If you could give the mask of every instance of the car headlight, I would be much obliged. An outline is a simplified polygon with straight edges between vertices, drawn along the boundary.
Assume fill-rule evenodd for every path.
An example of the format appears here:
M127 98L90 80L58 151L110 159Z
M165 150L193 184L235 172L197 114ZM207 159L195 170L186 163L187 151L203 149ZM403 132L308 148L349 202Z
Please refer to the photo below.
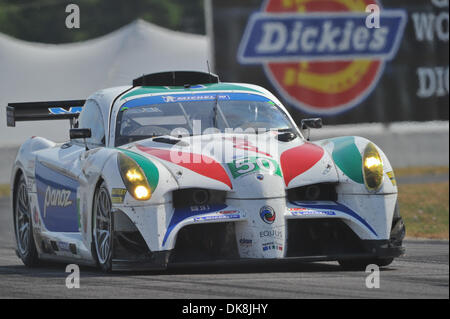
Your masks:
M374 144L370 143L366 147L364 151L363 158L363 171L364 181L366 188L370 191L377 191L380 187L382 183L383 179L383 165L382 160L377 149Z
M147 179L143 171L139 165L132 159L126 155L122 153L118 153L118 165L121 177L128 191L136 200L140 200L142 201L150 199L151 195L151 190L148 183Z

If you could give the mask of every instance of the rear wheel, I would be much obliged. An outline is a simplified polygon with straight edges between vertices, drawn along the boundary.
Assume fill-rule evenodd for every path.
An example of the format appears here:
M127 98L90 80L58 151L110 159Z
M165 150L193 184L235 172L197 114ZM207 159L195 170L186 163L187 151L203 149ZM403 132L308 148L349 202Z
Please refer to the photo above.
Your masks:
M97 190L96 190L94 198L93 215L93 236L96 256L98 264L103 271L107 272L111 270L112 264L113 238L113 228L111 208L111 201L109 193L104 182L103 182Z
M17 254L24 264L28 267L32 267L37 266L39 261L33 235L32 216L29 204L29 200L27 187L25 179L23 175L21 175L19 180L15 189L14 223L17 248Z

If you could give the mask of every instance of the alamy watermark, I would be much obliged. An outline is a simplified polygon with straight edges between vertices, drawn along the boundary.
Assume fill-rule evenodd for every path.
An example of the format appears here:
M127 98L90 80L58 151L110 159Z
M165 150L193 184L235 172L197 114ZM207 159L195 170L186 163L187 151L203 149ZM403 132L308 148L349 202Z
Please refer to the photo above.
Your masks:
M369 264L366 268L365 272L370 274L366 277L365 283L367 288L370 289L376 289L380 288L380 273L379 266L374 264Z
M366 7L366 13L369 13L366 19L365 23L367 28L372 29L374 28L379 29L380 27L380 10L379 6L374 4L371 4Z
M73 288L77 289L80 288L80 270L78 265L74 264L70 264L66 266L66 268L65 272L70 274L66 277L66 280L65 282L68 289L73 289Z
M74 4L70 4L66 6L65 12L70 14L66 17L65 24L68 29L79 29L80 27L80 9L78 5Z

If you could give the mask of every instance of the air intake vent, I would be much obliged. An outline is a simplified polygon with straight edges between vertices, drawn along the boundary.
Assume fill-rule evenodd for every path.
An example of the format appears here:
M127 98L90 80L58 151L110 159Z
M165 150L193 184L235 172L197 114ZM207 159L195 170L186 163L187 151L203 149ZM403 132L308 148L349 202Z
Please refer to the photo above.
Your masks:
M172 71L168 72L155 73L144 75L138 78L133 80L133 86L180 86L202 84L219 83L219 78L217 75L210 73L191 71Z
M198 188L188 189L178 190L173 192L173 202L175 208L183 208L192 206L213 205L218 205L225 204L226 192L224 191L211 190Z
M289 201L337 201L337 194L335 188L337 184L331 183L322 183L316 184L308 185L287 190L288 196Z

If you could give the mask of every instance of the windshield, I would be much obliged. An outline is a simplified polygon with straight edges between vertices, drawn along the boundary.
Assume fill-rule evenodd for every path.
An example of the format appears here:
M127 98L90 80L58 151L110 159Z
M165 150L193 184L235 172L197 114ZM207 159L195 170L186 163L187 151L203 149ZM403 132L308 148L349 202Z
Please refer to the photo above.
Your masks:
M116 145L121 145L150 137L165 135L181 136L192 135L199 135L207 129L213 129L217 132L242 132L249 133L253 132L257 133L272 130L286 131L294 129L293 125L284 112L272 101L259 95L238 93L214 93L212 94L197 94L162 96L155 96L133 100L126 103L122 106L117 117L116 140Z

